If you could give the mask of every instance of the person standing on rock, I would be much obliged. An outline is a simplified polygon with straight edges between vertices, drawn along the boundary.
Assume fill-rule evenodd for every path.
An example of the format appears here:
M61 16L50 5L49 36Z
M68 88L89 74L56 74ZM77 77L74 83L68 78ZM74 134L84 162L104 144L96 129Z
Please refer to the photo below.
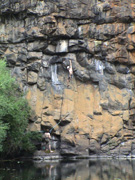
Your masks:
M51 141L51 136L49 130L47 129L43 136L44 140L46 143L46 148L48 146L50 152L54 152L51 150L51 143L50 139Z
M68 85L66 86L69 86L69 82L71 81L73 74L73 70L71 60L69 60L70 64L71 65L67 66L67 70L69 71L68 81Z

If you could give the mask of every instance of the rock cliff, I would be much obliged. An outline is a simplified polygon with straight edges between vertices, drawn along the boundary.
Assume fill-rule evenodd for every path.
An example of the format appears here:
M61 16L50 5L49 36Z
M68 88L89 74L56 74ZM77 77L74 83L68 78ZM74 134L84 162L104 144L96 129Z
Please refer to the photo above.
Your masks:
M53 137L53 144L54 148L58 147L63 155L83 154L90 155L112 155L135 156L135 144L134 140L135 136L135 69L135 0L53 0L1 0L0 7L0 57L6 57L8 65L12 73L20 84L20 86L26 94L33 111L30 120L29 129L39 131L50 129ZM70 59L73 67L73 77L67 87L68 74L67 67L69 64Z

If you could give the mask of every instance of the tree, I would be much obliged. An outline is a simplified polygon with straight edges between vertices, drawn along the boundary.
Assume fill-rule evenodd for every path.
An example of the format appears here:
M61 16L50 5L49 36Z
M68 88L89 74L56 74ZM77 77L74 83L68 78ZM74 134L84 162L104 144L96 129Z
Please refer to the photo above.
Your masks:
M31 141L31 137L33 136L31 132L27 132L26 130L28 126L28 119L30 112L30 108L27 101L24 97L24 95L21 91L14 78L10 76L10 72L6 67L6 63L4 60L0 60L0 150L1 154L8 155L12 155L17 152L19 152L23 150L29 151L34 149L34 146Z

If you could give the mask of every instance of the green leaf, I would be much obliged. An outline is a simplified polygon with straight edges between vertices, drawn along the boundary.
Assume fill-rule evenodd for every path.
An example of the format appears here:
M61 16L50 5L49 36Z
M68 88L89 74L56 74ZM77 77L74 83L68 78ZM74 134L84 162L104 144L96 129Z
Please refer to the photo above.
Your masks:
M30 112L30 108L27 101L24 97L24 93L19 90L19 85L18 85L13 77L11 77L9 69L6 67L6 63L4 60L0 60L0 152L6 155L19 153L21 151L33 150L34 149L34 145L31 140L32 136L28 135L26 130L28 126L28 120Z

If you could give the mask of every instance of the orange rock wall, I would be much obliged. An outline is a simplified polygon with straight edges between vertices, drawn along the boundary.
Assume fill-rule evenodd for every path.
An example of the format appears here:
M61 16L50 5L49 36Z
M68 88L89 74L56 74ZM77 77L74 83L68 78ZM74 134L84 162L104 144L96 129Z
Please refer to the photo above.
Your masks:
M90 155L112 155L135 156L134 134L135 126L135 90L134 86L135 74L135 0L99 0L84 0L80 1L76 0L72 1L66 0L35 0L31 1L17 0L16 1L2 0L0 7L0 57L6 57L8 66L24 91L32 109L32 114L30 118L29 129L33 131L44 131L48 128L51 129L52 136L59 139L60 143L60 149L62 154L78 154L80 153ZM68 87L68 73L67 68L70 58L73 68L73 77Z

